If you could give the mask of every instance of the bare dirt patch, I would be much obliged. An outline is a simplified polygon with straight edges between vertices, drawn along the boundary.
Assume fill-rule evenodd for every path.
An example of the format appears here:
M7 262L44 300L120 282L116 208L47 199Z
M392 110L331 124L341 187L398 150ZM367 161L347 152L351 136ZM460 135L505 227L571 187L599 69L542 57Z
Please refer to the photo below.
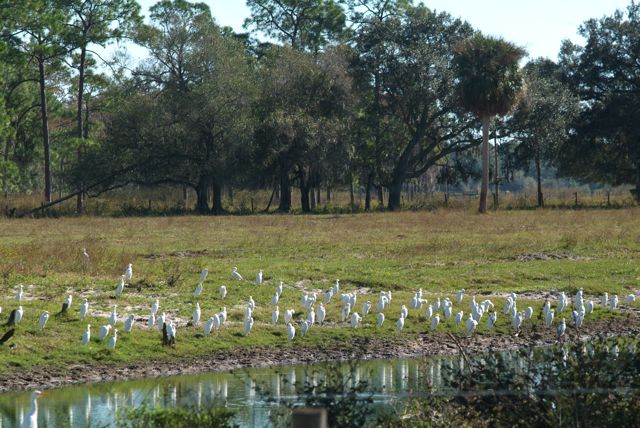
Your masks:
M145 255L144 256L145 259L155 260L156 259L164 259L172 257L179 258L194 257L205 256L209 255L209 251L206 249L201 250L191 250L179 251L163 254L159 254L153 253Z
M583 260L592 260L595 258L591 257L580 256L568 253L550 253L543 252L539 253L527 253L516 256L515 259L522 262L535 261L560 260L572 260L576 261Z

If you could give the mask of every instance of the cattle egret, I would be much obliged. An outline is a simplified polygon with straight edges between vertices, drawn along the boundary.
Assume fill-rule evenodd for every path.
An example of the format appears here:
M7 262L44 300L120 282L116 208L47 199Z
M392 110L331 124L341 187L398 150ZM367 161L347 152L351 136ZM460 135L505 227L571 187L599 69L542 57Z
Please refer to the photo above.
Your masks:
M471 314L469 314L469 317L466 322L466 329L468 333L469 336L472 336L478 324L478 322L477 321L473 319Z
M132 314L128 316L128 317L125 321L124 328L124 332L128 333L129 332L131 331L134 323L134 315Z
M194 298L197 299L198 299L201 294L203 290L203 285L201 281L197 286L194 292Z
M325 305L326 304L330 303L332 296L333 298L334 291L333 293L333 288L331 288L325 293L323 301Z
M279 308L277 305L272 313L272 315L271 319L272 325L276 325L279 317Z
M61 311L61 313L66 313L66 312L71 306L73 298L71 294L65 299L65 301L62 306Z
M250 306L248 306L245 308L244 319L245 321L251 318L253 313L253 311Z
M524 314L520 312L520 313L515 314L512 318L512 325L515 331L517 332L520 330L524 316Z
M85 297L83 304L80 307L80 321L84 321L82 320L88 315L89 307L88 301Z
M356 312L354 312L351 317L351 327L356 329L362 320L362 317Z
M201 316L201 310L198 302L196 302L196 307L192 315L192 320L194 325L197 326L199 323Z
M586 310L586 315L588 315L592 313L594 309L594 302L591 300L590 300L587 305Z
M308 331L310 327L309 323L306 320L301 323L301 336L305 336Z
M307 321L309 322L310 326L313 326L315 322L315 311L313 307L311 307L308 314Z
M154 316L156 315L158 311L160 306L159 301L159 299L156 299L154 303L153 303L151 308L151 312Z
M636 300L636 296L634 294L630 294L625 297L625 302L626 304L630 304L634 302Z
M120 283L118 285L115 291L115 295L116 297L120 297L122 295L125 285L125 275L121 275Z
M253 311L255 308L255 302L251 295L249 297L247 305Z
M546 316L550 310L550 301L547 299L544 304L542 310L545 317L547 317Z
M431 319L433 315L433 307L428 305L426 311L425 316L427 320Z
M611 310L616 310L618 306L618 297L619 296L615 295L610 299L609 305Z
M31 408L29 412L25 417L22 423L22 428L38 428L38 408L37 399L43 394L37 390L32 392L31 397Z
M221 324L222 324L226 322L227 318L227 312L226 305L220 313L221 317L222 315Z
M231 274L232 278L237 280L241 281L243 278L237 270L237 267L233 267Z
M24 292L23 285L20 285L19 288L18 292L17 292L15 297L16 301L21 302L21 301L23 297Z
M225 285L221 285L223 286L220 286L219 291L220 298L223 299L226 297L227 293L227 289Z
M396 332L399 333L401 332L404 326L404 324L405 318L401 316L397 321L396 324Z
M199 283L203 283L206 279L208 274L208 270L209 269L205 268L201 271L199 282Z
M281 296L283 289L283 281L279 281L279 283L277 287L276 288L276 294L279 296Z
M163 312L160 316L155 318L155 326L156 326L160 329L162 329L163 326L167 320L166 316L167 315Z
M154 313L152 312L149 317L148 320L147 325L149 328L153 328L156 324L156 318Z
M112 326L108 324L100 327L99 334L99 340L102 341L107 337L112 327Z
M557 329L558 336L559 338L563 336L565 332L566 328L566 323L564 318L563 318L559 325Z
M114 331L113 335L110 339L108 343L108 349L113 350L115 349L117 340L117 335L118 329L114 329Z
M84 333L82 337L82 344L85 345L89 344L91 335L91 330L90 332L91 326L92 325L88 324Z
M49 318L49 313L48 311L44 311L41 315L39 319L39 326L41 330L43 330Z
M288 323L288 332L287 336L289 341L291 341L294 339L295 335L295 330L294 326L290 323Z
M462 320L464 315L463 311L461 311L457 313L454 319L454 323L455 325L459 325Z
M317 315L318 323L321 325L323 325L326 315L326 310L322 302L321 302L319 306Z
M292 319L294 313L294 309L289 309L285 311L284 321L288 324Z
M221 327L222 321L221 316L220 314L216 314L212 317L213 319L213 329L217 330Z
M351 307L350 303L346 303L343 307L341 315L341 321L344 322L348 319L349 316L351 311Z
M525 314L525 319L530 320L532 319L533 313L533 309L530 305L525 311L524 316Z
M370 312L371 306L372 306L371 301L368 301L363 304L363 308L362 313L363 311L363 317L364 317Z
M251 317L250 317L245 321L244 326L244 336L247 336L250 332L252 328L254 323L254 319Z
M401 317L406 319L408 316L408 310L406 306L404 305L402 305L401 312Z
M132 269L132 265L133 264L129 263L126 269L124 274L126 282L127 281L131 281L133 274Z
M567 301L567 300L566 296L564 292L561 292L559 299L557 310L560 313L562 313L566 307Z
M493 311L489 317L487 321L487 325L490 330L494 327L497 320L497 312L495 311Z
M338 292L339 292L340 288L340 280L338 279L336 279L334 287L334 294Z
M279 298L279 293L278 295L276 291L276 294L272 297L271 301L271 305L274 306L276 306L278 304Z
M114 305L109 320L109 324L114 327L117 321L117 305Z
M601 298L601 303L603 306L607 306L609 302L608 293L606 292L604 292Z
M14 313L13 310L8 323L10 325L15 325L19 324L23 317L24 312L22 306L19 306L18 309L14 310L15 311Z
M433 318L431 324L431 330L435 330L437 327L440 321L440 317L439 314L436 314Z
M256 279L255 281L257 285L261 285L263 282L263 272L261 269L256 275Z
M547 312L547 314L545 318L545 324L548 328L549 327L552 325L554 317L555 311L551 309Z
M214 326L214 317L210 317L204 325L203 330L204 328L204 334L205 336L209 336Z

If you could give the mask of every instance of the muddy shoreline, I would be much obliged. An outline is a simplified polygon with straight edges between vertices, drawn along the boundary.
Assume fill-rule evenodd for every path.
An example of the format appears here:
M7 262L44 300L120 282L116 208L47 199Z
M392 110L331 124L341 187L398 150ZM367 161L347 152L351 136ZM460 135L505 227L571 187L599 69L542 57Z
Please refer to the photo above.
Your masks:
M323 349L311 348L269 348L239 349L190 358L180 358L169 361L151 361L131 363L120 365L73 365L64 370L43 367L27 372L18 372L0 376L0 393L39 389L46 389L90 383L118 381L240 369L245 368L279 366L360 359L366 360L437 355L453 355L460 352L460 346L469 354L490 351L506 350L532 346L548 346L558 342L555 333L556 329L529 325L518 334L478 334L470 339L459 333L452 334L427 332L416 336L398 336L382 338L359 338L338 346L334 344ZM573 343L615 336L640 337L640 318L635 314L631 314L625 319L591 322L579 330L568 328L562 342Z

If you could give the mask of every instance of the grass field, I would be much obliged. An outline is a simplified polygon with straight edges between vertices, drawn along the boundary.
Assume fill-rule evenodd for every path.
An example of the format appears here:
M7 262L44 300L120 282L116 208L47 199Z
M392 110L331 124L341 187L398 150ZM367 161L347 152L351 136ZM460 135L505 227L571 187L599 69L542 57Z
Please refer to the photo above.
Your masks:
M393 335L401 304L407 304L418 287L432 294L426 296L430 303L438 296L451 298L460 287L466 289L467 296L514 292L563 290L572 294L581 287L587 295L599 295L604 291L623 297L640 289L640 208L611 210L552 210L496 212L481 216L469 211L448 210L330 216L280 216L129 218L81 218L26 220L0 220L0 321L3 325L17 304L14 298L19 283L25 285L24 319L17 328L12 347L0 346L0 376L42 367L62 368L72 363L86 364L139 362L149 359L163 360L202 355L215 350L257 347L329 346L347 341L354 336ZM201 337L201 327L179 327L176 349L160 347L160 333L138 323L131 334L120 333L116 351L108 351L104 342L82 347L79 340L87 322L92 325L94 338L107 319L95 315L110 313L112 305L117 302L120 320L130 313L146 317L156 296L169 318L190 319L195 303L193 293L203 266L210 270L200 302L203 321L226 305L232 321L211 337ZM313 327L307 336L288 342L282 320L285 309L296 308L296 319L302 319L301 290L327 290L338 277L344 291L360 290L356 311L367 300L376 301L380 290L392 290L394 297L382 330L375 328L375 315L368 315L362 328L352 329L339 322L340 304L337 297L327 306L329 326ZM37 320L43 310L57 313L68 292L74 294L73 310L65 317L51 317L44 331L38 331ZM249 337L242 337L242 314L249 294L256 300L255 326ZM279 279L286 284L280 304L280 324L269 326L271 310L269 302ZM410 336L430 329L423 315L411 310L403 334ZM112 297L127 262L133 264L134 278L120 300ZM510 321L500 313L496 332L488 333L484 319L478 331L483 334L501 334L509 331ZM94 316L80 323L77 310L84 297L88 297ZM230 270L235 265L249 282L231 281ZM266 283L259 287L251 283L257 271L263 269ZM218 297L218 286L225 283L230 291L224 302ZM519 302L520 310L531 304L537 314L543 301ZM593 318L616 316L606 309L597 309ZM462 329L447 323L435 334ZM92 258L87 265L80 254L84 246ZM468 309L469 296L461 306L454 305L454 312ZM499 312L504 300L491 296Z

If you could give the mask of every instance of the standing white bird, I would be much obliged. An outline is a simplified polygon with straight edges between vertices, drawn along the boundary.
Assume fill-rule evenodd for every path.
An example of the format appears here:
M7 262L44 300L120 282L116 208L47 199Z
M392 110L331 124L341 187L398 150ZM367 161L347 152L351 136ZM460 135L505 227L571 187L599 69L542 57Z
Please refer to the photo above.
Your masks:
M203 284L201 281L197 286L194 292L194 298L197 299L198 299L201 294L203 290Z
M566 323L564 318L563 318L559 325L557 330L558 336L559 338L563 336L565 332L566 328Z
M201 310L198 302L196 302L196 307L192 315L192 320L194 325L197 326L199 323L201 316Z
M153 303L151 308L151 312L154 316L156 315L158 311L160 306L159 301L159 299L156 299L154 303Z
M208 275L208 271L209 272L207 268L204 268L201 272L199 282L202 283L205 281Z
M205 336L209 336L211 332L214 327L215 321L214 317L210 317L205 323L203 329L204 334Z
M250 317L245 321L244 326L244 336L248 336L252 328L254 323L254 319L251 317Z
M587 305L586 310L586 315L588 315L592 313L594 309L594 302L591 300L590 300Z
M363 314L362 316L364 317L370 312L372 305L371 301L367 300L363 305L363 311L362 309Z
M625 301L626 304L630 304L634 302L636 300L636 296L634 294L630 294L626 296L624 301Z
M310 326L313 326L315 322L315 311L313 307L311 307L308 314L307 321L309 322Z
M341 314L341 321L344 322L348 319L349 316L351 311L351 307L350 303L346 303L343 307Z
M115 291L115 295L116 297L120 297L122 295L125 285L125 275L121 275L120 283L118 285Z
M554 317L555 311L551 309L547 312L547 314L545 318L545 324L548 328L549 327L552 325Z
M69 294L62 306L61 313L66 313L67 310L71 307L73 298L71 294Z
M271 322L272 320L272 325L276 325L279 317L279 308L277 305L272 313Z
M23 285L20 285L15 297L16 301L21 302L21 301L23 297L24 292Z
M44 311L41 315L39 319L39 326L41 330L43 330L49 318L49 313L48 311Z
M463 298L465 291L466 290L462 289L458 291L456 297L457 303L459 303L460 304L463 300Z
M356 329L362 320L362 317L356 312L354 312L351 317L351 327Z
M305 336L308 331L310 327L309 323L306 320L301 323L301 336Z
M130 314L125 321L124 326L124 332L126 333L131 332L134 322L134 315L132 314Z
M402 305L401 310L401 317L406 319L407 317L408 319L408 310L406 306L404 305Z
M323 325L326 315L326 310L323 303L321 302L318 309L317 316L318 323L321 325Z
M601 304L604 306L608 306L609 301L608 294L607 292L604 292L601 298Z
M263 272L261 269L256 275L256 279L255 281L257 285L261 285L263 282Z
M243 278L237 270L237 267L233 267L231 274L232 278L240 281L244 279Z
M278 304L279 298L279 294L275 293L271 300L271 304L272 306L276 306Z
M397 321L396 324L396 332L399 334L402 330L404 326L405 318L401 316Z
M43 394L37 390L32 392L31 397L31 408L29 412L25 417L22 423L22 428L38 428L38 408L37 399Z
M426 311L425 316L427 320L431 319L433 315L433 307L430 305L428 305L426 309Z
M433 318L431 324L431 330L435 330L437 327L440 321L440 317L439 314L436 314Z
M89 307L88 301L85 297L83 304L80 307L80 321L83 321L86 316L88 315Z
M221 319L221 324L224 324L226 322L227 318L227 310L225 305L220 313Z
M24 311L22 306L19 306L15 313L15 316L13 324L16 325L22 320Z
M285 311L284 320L287 324L291 321L294 313L295 313L294 309L289 309Z
M475 331L478 324L478 322L474 319L473 318L471 314L469 314L469 317L466 322L466 329L468 333L469 336L472 336Z
M221 285L223 286L220 286L219 291L220 298L223 299L226 297L227 293L227 289L225 285Z
M111 330L112 326L108 324L100 327L99 334L99 340L102 341L106 338Z
M83 334L82 339L82 344L85 345L89 344L91 335L91 326L92 325L88 324L86 330Z
M156 318L154 313L152 312L149 317L148 320L147 325L149 328L153 328L156 324Z
M132 269L132 265L130 262L124 272L125 280L127 281L131 281L133 274Z
M90 259L90 257L86 249L87 248L82 248L82 253L83 259L85 263L89 263Z
M289 341L291 341L294 339L295 335L295 330L294 326L290 323L288 323L288 332L287 336Z
M108 343L108 349L113 350L115 349L117 340L117 335L118 329L114 329L114 331L113 335L110 339Z
M165 312L163 312L160 316L156 317L155 318L155 326L157 326L161 331L162 329L164 324L166 323L167 319Z
M487 321L487 325L489 330L493 329L497 320L497 312L495 311L493 311L489 317Z
M115 327L117 320L117 305L114 305L109 320L109 324L113 327Z
M277 287L276 288L276 294L280 297L283 291L283 281L279 281L279 283Z
M525 319L530 320L532 319L533 313L533 309L530 305L525 311L524 316L525 314Z
M618 297L619 296L615 295L610 299L609 305L611 310L616 310L618 306Z
M380 312L377 316L377 327L381 327L385 319L384 313Z
M463 311L461 311L457 313L454 319L454 323L455 325L459 325L462 320L464 315Z

